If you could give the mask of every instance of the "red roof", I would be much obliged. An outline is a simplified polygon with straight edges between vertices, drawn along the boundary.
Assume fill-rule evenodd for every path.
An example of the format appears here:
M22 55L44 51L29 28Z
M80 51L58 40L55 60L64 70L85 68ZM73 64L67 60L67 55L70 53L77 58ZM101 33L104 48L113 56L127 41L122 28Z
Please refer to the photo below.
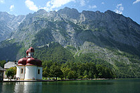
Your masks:
M20 60L19 58L18 65L26 65L26 62L27 58L21 58Z
M32 58L28 58L26 62L26 65L36 65L36 60L35 59L31 57Z
M29 52L34 52L34 48L32 47L30 47L26 52L27 56Z
M38 59L32 58L34 57L30 57L28 58L23 58L19 59L18 64L19 65L31 65L42 66L42 62Z
M31 46L28 50L30 51L28 52L34 52L34 48L32 47Z
M31 65L42 66L42 62L39 60L32 57L25 57L27 58L23 58L19 59L18 64L19 65ZM29 52L34 52L34 48L32 47L30 47L26 52L27 56Z

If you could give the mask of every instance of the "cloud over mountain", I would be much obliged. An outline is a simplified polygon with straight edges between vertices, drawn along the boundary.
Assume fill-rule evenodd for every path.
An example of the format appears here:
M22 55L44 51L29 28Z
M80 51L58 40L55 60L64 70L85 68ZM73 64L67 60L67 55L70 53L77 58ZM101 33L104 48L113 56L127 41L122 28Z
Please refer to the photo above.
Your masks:
M33 11L37 11L38 9L38 8L34 3L34 2L30 0L26 0L25 3L28 8Z
M10 7L10 11L13 11L14 7L14 5L11 5Z
M119 14L122 14L124 9L123 5L121 4L117 4L116 9L114 11Z
M30 10L34 11L38 11L40 9L45 9L46 11L50 11L55 8L58 8L70 2L75 2L75 0L51 0L47 2L46 1L46 5L42 7L43 6L39 7L34 3L34 2L30 0L26 0L25 3L25 4Z

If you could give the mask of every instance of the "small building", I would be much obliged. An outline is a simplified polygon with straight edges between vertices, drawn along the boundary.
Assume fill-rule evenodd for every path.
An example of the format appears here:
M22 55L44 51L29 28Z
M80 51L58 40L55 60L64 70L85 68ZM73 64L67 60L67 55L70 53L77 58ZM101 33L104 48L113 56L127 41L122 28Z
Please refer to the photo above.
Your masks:
M4 72L4 78L7 78L6 73L5 75L6 70L12 67L16 67L17 65L17 63L12 61L10 61L4 64L4 66L5 71Z
M3 76L4 70L0 65L0 81L3 81Z
M26 51L26 54L27 56L23 58L19 59L17 66L16 78L19 78L21 80L41 80L42 78L42 62L39 60L35 58L33 58L34 53L34 49L31 47Z

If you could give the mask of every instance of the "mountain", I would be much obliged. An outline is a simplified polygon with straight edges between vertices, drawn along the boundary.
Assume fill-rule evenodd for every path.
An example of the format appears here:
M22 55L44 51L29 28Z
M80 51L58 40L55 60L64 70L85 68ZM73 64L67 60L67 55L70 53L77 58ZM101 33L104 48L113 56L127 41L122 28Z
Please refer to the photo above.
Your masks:
M13 31L15 31L21 22L24 20L25 16L22 15L18 16L11 15L5 12L0 12L0 29L1 27L0 32L0 41L2 41L8 39Z
M69 61L76 62L94 62L97 64L102 64L106 65L114 70L118 77L140 77L140 69L139 71L140 63L140 25L135 22L130 18L121 15L109 10L103 13L99 11L94 12L92 11L85 11L79 12L75 9L66 7L57 11L46 12L46 11L42 9L32 14L27 15L22 17L19 21L8 21L12 19L4 18L8 20L2 22L9 22L9 24L15 24L16 27L12 30L8 31L13 33L10 35L6 35L10 38L5 38L1 39L0 46L0 60L17 60L21 57L25 56L25 52L30 46L34 47L36 51L34 56L42 60L51 60L59 62L71 62ZM15 23L21 22L20 24L16 24ZM0 24L2 24L1 22L0 20ZM7 29L7 27L3 28Z

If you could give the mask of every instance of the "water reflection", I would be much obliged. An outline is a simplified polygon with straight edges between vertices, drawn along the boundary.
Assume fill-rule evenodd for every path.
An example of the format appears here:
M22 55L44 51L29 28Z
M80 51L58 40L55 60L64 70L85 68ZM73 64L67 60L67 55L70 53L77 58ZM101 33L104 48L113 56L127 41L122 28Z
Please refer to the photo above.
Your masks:
M42 93L42 82L2 82L4 83L0 82L0 93L32 93L30 92L35 93Z
M0 93L140 93L140 87L139 89L140 83L140 79L128 80L124 79L122 80L104 80L98 81L94 80L86 81L67 81L49 82L3 82L1 83L0 81Z
M42 91L42 82L17 82L15 85L15 87L14 92L17 93L32 93L30 92L36 93L34 92L39 93L43 92Z

